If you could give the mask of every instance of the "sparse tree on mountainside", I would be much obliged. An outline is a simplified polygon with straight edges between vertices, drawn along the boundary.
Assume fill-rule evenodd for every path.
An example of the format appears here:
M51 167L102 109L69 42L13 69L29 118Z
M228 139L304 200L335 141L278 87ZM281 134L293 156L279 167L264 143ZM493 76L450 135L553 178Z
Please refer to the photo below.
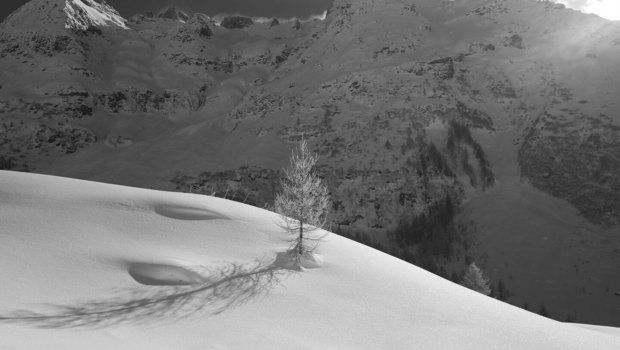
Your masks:
M293 152L290 159L290 167L285 170L285 176L281 179L282 191L275 197L275 210L282 216L283 228L296 237L290 241L292 250L298 257L312 251L317 245L321 238L310 234L314 231L323 228L326 222L330 201L327 187L315 172L315 167L319 156L309 151L306 140L302 139L297 148Z
M497 290L497 294L496 298L502 301L506 301L510 296L511 294L506 287L503 281L501 279L498 284Z
M463 276L461 284L466 287L473 290L488 296L491 292L489 280L485 275L483 271L473 262L469 266L468 270Z
M540 315L549 318L550 316L550 315L544 304L541 304L538 313Z

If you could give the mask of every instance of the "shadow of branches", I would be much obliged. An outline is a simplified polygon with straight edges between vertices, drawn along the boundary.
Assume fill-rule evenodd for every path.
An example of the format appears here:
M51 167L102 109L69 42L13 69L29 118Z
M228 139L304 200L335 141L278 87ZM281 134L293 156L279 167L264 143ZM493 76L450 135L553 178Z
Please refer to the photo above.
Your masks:
M20 323L42 328L66 328L87 327L100 328L113 325L162 321L171 322L200 313L214 315L265 295L279 283L283 277L296 271L280 264L280 253L276 262L266 265L259 261L249 264L233 263L206 270L209 282L196 286L143 287L127 291L123 295L106 300L84 302L73 305L50 305L52 312L42 313L26 310L18 310L8 315L0 315L0 322Z

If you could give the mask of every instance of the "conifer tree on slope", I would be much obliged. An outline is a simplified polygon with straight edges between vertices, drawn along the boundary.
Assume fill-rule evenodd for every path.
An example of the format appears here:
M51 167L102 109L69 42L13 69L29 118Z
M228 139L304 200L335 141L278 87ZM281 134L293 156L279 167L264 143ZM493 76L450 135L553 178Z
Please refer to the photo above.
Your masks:
M314 231L323 228L326 222L330 201L327 187L315 172L315 166L318 160L318 156L308 150L307 141L302 139L297 147L292 153L290 160L290 167L285 170L285 174L281 181L282 191L275 198L275 211L282 216L283 226L288 232L295 236L291 241L292 251L298 256L312 251L318 244L320 238L310 234Z
M488 296L491 292L489 280L485 275L483 271L473 262L469 266L468 271L464 275L462 279L462 285L473 290Z

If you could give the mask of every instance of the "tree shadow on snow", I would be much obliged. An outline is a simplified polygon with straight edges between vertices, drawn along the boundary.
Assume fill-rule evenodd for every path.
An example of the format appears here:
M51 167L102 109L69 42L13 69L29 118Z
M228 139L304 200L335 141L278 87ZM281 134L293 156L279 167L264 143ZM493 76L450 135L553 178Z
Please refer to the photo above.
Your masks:
M207 270L205 274L207 282L199 285L187 286L171 286L143 287L127 291L120 296L105 300L95 300L69 305L50 305L52 311L45 313L26 310L19 310L7 315L0 315L0 322L19 323L42 328L68 328L87 327L100 328L113 325L155 322L171 322L199 314L215 315L254 299L265 296L268 292L278 285L283 278L299 270L293 266L284 262L288 261L287 253L279 253L275 261L267 265L259 261L249 264L233 263Z

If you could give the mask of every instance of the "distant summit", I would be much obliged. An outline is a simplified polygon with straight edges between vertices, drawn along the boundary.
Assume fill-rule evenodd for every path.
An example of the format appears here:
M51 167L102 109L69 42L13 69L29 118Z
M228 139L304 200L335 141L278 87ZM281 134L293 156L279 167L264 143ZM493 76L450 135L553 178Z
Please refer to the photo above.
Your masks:
M163 18L174 20L185 23L190 17L187 13L177 8L173 5L172 5L167 8L161 11L156 17Z

